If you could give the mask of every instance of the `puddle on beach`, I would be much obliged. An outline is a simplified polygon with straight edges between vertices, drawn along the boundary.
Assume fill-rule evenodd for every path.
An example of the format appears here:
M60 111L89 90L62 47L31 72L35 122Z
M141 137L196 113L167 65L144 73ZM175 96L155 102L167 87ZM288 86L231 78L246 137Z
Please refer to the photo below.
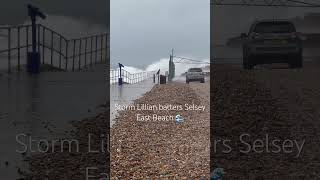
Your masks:
M110 117L111 121L110 122L110 126L112 126L115 122L115 117L117 116L117 112L115 106L116 104L123 105L128 105L132 103L135 99L137 99L147 92L150 91L155 84L154 84L152 79L148 79L135 84L124 84L120 86L116 84L110 85Z
M25 72L21 73L14 73L9 75L5 74L0 75L0 130L2 134L0 137L0 144L6 145L0 148L0 176L3 179L15 179L20 177L17 172L18 168L27 169L22 154L15 152L25 148L15 140L18 135L25 135L34 139L44 139L48 140L66 136L65 132L71 128L70 121L76 120L80 120L85 118L94 116L105 109L98 106L105 103L107 97L106 82L104 72L104 67L100 66L94 72L43 72L39 75L35 76L31 76ZM28 156L28 152L24 156Z

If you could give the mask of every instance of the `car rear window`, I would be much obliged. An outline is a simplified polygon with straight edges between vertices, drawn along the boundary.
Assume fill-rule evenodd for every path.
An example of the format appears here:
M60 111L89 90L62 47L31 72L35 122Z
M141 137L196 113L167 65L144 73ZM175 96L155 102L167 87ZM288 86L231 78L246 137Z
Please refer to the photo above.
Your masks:
M290 33L295 32L295 28L293 24L289 22L259 22L255 27L253 31L257 33Z
M189 72L202 72L202 69L200 68L191 68L190 67Z

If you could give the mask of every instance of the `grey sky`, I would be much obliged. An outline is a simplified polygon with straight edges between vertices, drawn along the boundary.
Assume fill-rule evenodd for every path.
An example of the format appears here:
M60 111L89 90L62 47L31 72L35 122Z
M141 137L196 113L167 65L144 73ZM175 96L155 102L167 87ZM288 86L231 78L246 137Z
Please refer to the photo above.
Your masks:
M148 65L163 58L168 58L172 48L175 48L176 55L196 58L201 59L209 59L210 31L210 5L209 0L121 0L111 0L111 59L111 65L121 62L127 65L138 67Z
M243 32L247 33L251 24L254 20L265 19L284 19L293 18L298 16L303 17L305 13L315 12L320 13L320 8L299 8L277 7L251 7L229 6L214 6L212 9L213 15L211 20L212 24L211 26L213 31L213 34L211 38L214 44L221 44L225 43L228 38L238 36ZM238 0L239 2L242 0Z

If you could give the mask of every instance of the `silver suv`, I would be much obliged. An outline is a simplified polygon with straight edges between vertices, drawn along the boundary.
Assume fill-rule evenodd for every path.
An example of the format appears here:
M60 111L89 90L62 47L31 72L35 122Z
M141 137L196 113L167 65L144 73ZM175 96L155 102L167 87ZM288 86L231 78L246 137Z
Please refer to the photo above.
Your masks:
M186 73L186 83L188 83L192 81L200 81L202 83L206 82L205 81L205 77L203 72L201 68L190 68Z
M243 47L243 67L246 69L252 69L255 65L260 64L283 63L288 63L291 68L301 68L303 59L302 56L302 42L295 28L294 24L289 21L283 20L264 20L262 21L257 21L253 23L250 29L248 34L242 33L240 37L244 40Z

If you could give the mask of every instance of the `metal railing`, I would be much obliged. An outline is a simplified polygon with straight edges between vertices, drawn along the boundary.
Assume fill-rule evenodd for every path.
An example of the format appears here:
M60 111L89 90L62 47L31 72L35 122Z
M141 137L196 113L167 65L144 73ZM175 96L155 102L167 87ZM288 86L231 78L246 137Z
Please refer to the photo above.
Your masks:
M131 73L123 69L121 71L122 75L121 76L123 78L123 82L127 83L128 84L132 84L140 82L150 78L152 78L155 73L155 71L147 71L135 73ZM113 70L115 69L110 69L110 83L113 84L117 83L118 82L118 78L120 77L120 73L119 69Z
M42 64L46 64L59 69L67 71L70 70L74 71L83 69L98 63L106 63L108 56L108 34L106 33L72 39L68 39L55 31L40 24L37 24L37 50L40 54ZM31 50L32 45L31 25L21 25L15 26L0 27L0 68L4 67L6 59L8 72L10 72L15 69L19 71L21 70L22 65L26 64L28 51ZM2 39L8 39L6 41Z

